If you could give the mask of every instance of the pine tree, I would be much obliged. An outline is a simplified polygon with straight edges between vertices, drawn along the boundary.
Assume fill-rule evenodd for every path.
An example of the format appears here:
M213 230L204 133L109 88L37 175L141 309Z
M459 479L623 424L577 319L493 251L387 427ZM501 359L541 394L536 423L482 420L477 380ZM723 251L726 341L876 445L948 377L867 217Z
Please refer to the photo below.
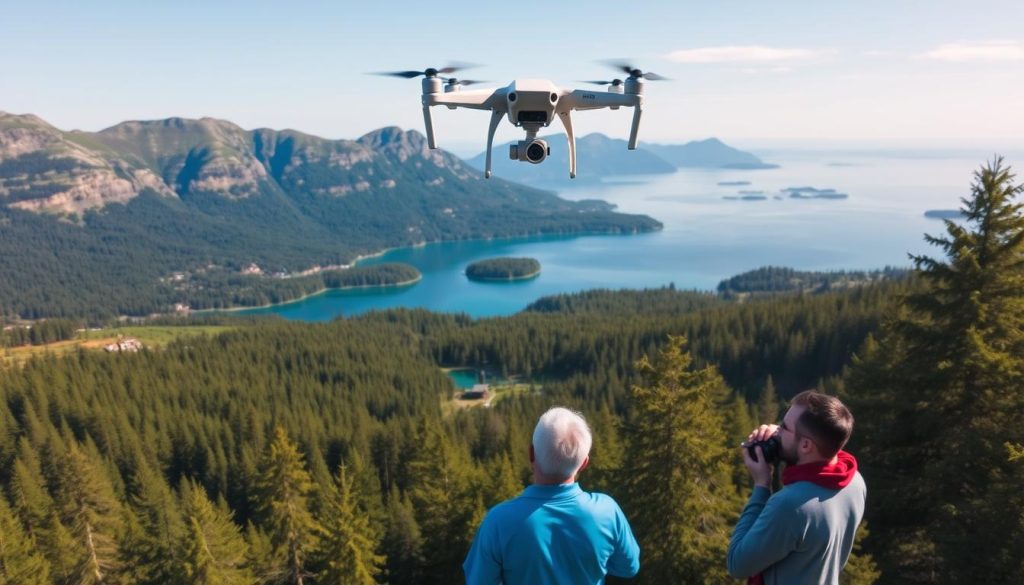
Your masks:
M187 527L180 546L181 554L180 578L183 585L251 585L257 581L246 563L248 547L238 527L232 520L230 510L224 505L215 506L208 498L202 486L185 479L180 490L183 503L184 516Z
M436 423L427 427L421 447L410 467L410 495L423 536L424 582L442 584L457 582L463 578L461 566L476 530L485 512L482 501L473 490L473 485L484 483L474 481L475 472L465 451L458 448Z
M713 366L694 370L684 337L671 337L653 363L645 356L636 365L645 382L632 388L633 415L626 427L627 454L622 475L625 489L624 505L645 557L639 578L640 583L721 583L728 580L723 560L728 546L729 530L741 504L732 483L731 459L736 455L727 451L725 433L719 409L726 393L724 383Z
M34 450L29 446L27 439L22 437L19 447L20 455L15 460L9 490L14 511L28 531L28 535L41 543L46 542L45 532L54 509L54 503L46 489L39 462Z
M256 488L255 504L273 548L273 561L268 582L292 585L303 585L311 575L308 565L310 556L316 544L317 536L321 529L309 510L309 500L314 488L311 478L305 467L304 459L295 444L291 442L283 428L278 427L263 464Z
M176 498L162 476L150 467L142 454L136 456L135 476L132 482L132 493L129 499L132 508L126 512L125 535L122 539L121 558L125 567L122 573L122 578L136 585L161 585L174 582L175 568L180 562L176 545L182 538L185 528Z
M386 558L386 570L387 582L393 585L415 585L421 582L421 568L423 564L422 552L423 540L412 505L408 498L401 497L395 487L388 498L386 531L383 536L382 549Z
M490 465L490 476L486 491L487 499L484 504L489 508L501 502L519 495L523 490L524 485L516 475L507 453L502 453L501 457Z
M355 493L355 478L346 472L344 464L339 470L333 492L329 496L325 512L323 537L319 543L317 557L322 568L317 575L317 585L375 585L375 578L381 574L385 558L376 552L380 543L380 532L372 525L369 514L358 505L359 494Z
M1024 508L1024 495L1012 479L1014 472L1003 448L1024 415L1024 398L1019 390L1024 379L1024 215L1015 199L1024 189L998 158L976 173L971 196L963 199L964 224L946 221L946 236L925 238L943 250L946 259L914 256L924 290L908 296L904 304L883 329L877 342L866 344L855 361L846 390L861 426L855 436L865 471L879 497L870 511L874 525L886 527L868 541L882 564L883 578L894 582L945 583L1007 582L1019 577L1020 551L1009 548L1015 534L1024 529L1021 519L1005 512Z
M847 563L840 577L840 585L873 585L880 576L880 572L872 556L862 550L862 543L869 535L866 521L862 522L858 529L852 551Z
M771 375L769 375L760 393L758 404L758 413L760 424L768 424L775 423L779 420L779 403L774 383Z
M74 567L69 584L78 585L104 584L114 582L121 567L119 540L122 535L124 517L120 503L103 464L72 441L68 446L61 473L58 497L63 513L63 522L75 547Z
M0 494L0 585L50 585L49 566L43 555L39 552L33 539L25 533L20 523L13 513L5 498Z

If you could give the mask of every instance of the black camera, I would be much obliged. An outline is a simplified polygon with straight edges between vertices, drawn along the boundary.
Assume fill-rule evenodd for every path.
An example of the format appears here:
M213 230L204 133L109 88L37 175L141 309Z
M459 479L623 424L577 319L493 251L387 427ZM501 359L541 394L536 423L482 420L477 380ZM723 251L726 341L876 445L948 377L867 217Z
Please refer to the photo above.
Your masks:
M758 457L756 451L757 446L761 448L767 463L772 464L777 463L779 460L781 445L778 436L772 436L763 441L745 442L741 443L741 447L746 448L751 457L754 461L758 461Z

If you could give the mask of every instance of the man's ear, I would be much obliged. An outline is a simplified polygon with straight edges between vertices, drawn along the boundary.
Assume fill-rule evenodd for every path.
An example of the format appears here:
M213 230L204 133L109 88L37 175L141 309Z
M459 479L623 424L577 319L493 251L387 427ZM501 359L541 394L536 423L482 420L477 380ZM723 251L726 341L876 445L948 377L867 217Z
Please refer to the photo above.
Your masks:
M587 456L582 464L576 473L578 475L589 466L589 456Z
M801 452L812 454L817 451L817 447L815 443L809 438L804 436L800 438L800 441L798 447Z

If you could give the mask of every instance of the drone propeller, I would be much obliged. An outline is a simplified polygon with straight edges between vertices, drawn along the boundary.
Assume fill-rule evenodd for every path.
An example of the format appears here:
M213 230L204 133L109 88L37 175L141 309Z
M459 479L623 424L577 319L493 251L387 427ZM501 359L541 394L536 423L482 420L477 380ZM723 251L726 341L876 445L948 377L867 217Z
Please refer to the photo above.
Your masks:
M442 78L445 83L452 86L459 85L466 86L476 84L484 83L488 83L487 81L477 80L473 80L457 79L453 77L451 78Z
M652 81L661 80L669 80L665 77L651 72L646 73L624 60L609 60L603 62L626 73L633 78L641 78Z
M436 77L443 74L450 74L460 70L473 67L477 67L479 65L468 63L457 62L442 68L428 68L422 71L409 70L405 71L383 72L374 72L371 74L378 75L400 77L410 79L420 76L424 76L428 78Z
M620 79L614 79L609 81L585 80L580 82L601 85L609 85L617 87L623 84L623 81Z

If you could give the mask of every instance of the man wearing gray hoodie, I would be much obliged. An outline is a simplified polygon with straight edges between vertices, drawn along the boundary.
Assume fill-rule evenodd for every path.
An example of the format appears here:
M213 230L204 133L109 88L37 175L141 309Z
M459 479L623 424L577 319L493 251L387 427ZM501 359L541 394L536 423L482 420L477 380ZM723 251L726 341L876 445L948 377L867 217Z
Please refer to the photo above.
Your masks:
M787 464L782 476L783 490L771 494L773 469L760 446L755 447L756 460L745 447L742 455L754 482L753 491L732 534L727 561L729 573L736 578L747 578L749 584L780 585L816 584L838 585L839 577L852 549L858 526L863 517L866 498L866 484L858 472L856 458L842 450L852 433L853 415L837 398L812 391L806 391L794 397L781 425L763 425L751 432L747 443L762 442L774 437L778 442L778 457Z

